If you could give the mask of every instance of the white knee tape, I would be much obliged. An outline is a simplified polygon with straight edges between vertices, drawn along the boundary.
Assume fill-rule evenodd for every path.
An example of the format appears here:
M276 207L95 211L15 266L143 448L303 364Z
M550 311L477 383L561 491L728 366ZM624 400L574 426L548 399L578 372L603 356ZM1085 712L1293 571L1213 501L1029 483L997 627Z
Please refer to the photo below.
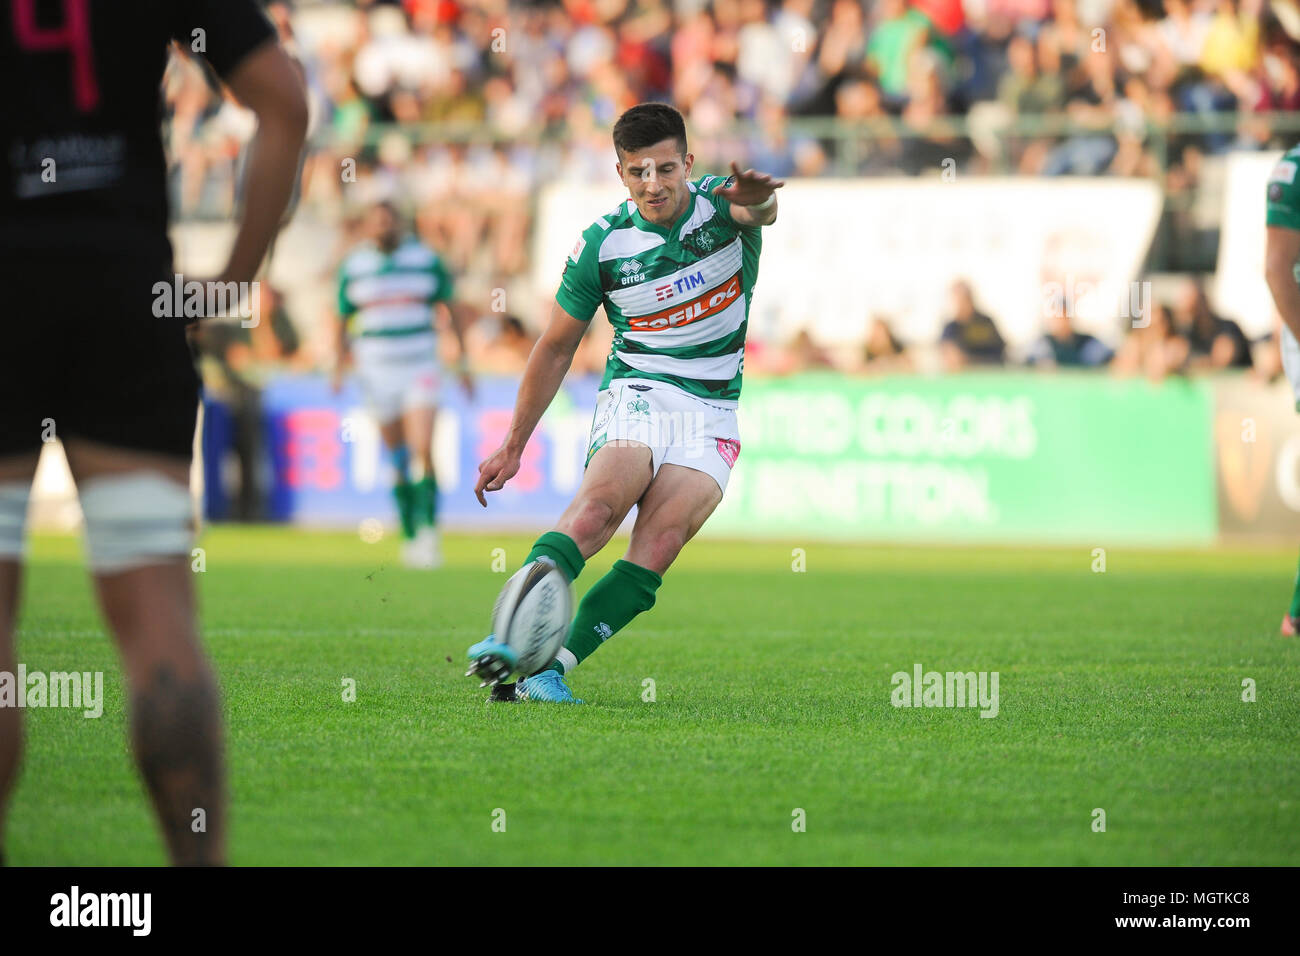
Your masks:
M23 553L24 529L30 494L31 482L8 482L0 483L0 560L9 560L21 558Z
M193 535L193 511L188 487L155 472L138 471L120 474L102 475L83 482L80 489L80 500L85 522L86 542L90 567L94 572L107 573L129 570L155 563L160 559L190 554Z

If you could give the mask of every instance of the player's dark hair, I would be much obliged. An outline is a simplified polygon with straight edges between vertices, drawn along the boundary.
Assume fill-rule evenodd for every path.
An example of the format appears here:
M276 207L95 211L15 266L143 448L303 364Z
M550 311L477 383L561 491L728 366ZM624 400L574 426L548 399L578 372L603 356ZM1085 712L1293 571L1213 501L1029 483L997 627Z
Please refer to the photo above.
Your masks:
M647 148L666 139L675 139L681 154L685 156L687 149L686 127L682 115L672 106L661 103L644 103L633 107L624 112L613 127L613 142L620 159L627 153Z

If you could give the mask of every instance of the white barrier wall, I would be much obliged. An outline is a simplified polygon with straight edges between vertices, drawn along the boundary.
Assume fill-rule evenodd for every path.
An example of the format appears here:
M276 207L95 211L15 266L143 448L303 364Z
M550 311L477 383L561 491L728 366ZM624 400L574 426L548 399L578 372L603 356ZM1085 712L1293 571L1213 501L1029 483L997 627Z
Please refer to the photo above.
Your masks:
M1113 344L1118 339L1140 269L1155 233L1162 202L1159 187L1151 181L1108 178L1010 178L945 181L918 178L792 180L782 189L779 221L766 229L750 332L782 342L806 326L819 343L860 343L870 317L878 312L892 318L896 333L910 343L934 343L948 314L948 288L955 279L968 279L974 288L978 307L994 317L1009 343L1024 346L1041 334L1045 299L1057 289L1069 298L1077 326ZM534 242L534 282L538 289L554 288L577 235L596 218L613 210L620 200L619 183L606 186L556 185L541 195Z
M1276 313L1264 275L1266 239L1267 178L1282 154L1279 150L1265 153L1237 152L1228 155L1218 261L1211 303L1221 314L1237 321L1248 336L1258 338L1272 331Z

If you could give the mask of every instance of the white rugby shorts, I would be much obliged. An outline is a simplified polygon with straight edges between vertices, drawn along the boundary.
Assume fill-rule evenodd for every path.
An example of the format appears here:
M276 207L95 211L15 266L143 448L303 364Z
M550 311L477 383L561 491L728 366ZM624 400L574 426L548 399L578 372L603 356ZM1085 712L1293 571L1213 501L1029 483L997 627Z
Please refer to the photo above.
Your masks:
M653 474L657 474L663 464L679 465L709 474L724 493L732 470L741 450L735 404L715 404L654 380L618 379L599 394L590 436L587 463L604 444L618 440L636 442L647 446L651 449Z
M357 361L356 370L366 408L380 423L398 420L405 411L417 408L434 408L438 407L441 391L441 371L438 363L431 357L427 359L383 362Z

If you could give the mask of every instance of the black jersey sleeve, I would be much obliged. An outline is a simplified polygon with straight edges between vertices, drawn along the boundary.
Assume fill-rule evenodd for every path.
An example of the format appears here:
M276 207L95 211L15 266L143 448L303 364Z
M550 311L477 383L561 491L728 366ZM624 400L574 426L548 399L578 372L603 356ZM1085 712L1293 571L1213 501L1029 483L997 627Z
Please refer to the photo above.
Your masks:
M276 35L275 29L254 0L172 0L170 33L177 42L205 58L221 78L227 77L248 54Z

